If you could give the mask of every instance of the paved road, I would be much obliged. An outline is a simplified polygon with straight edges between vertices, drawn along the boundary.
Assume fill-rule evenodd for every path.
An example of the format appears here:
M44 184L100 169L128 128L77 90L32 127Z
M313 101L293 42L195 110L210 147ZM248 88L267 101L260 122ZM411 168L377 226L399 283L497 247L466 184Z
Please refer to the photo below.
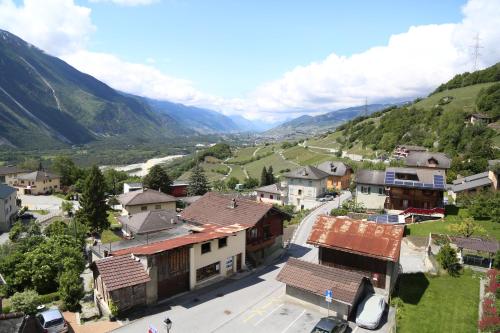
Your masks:
M309 332L315 322L324 316L313 308L309 308L302 304L294 303L284 296L285 288L283 284L275 279L284 263L283 261L243 278L231 281L225 281L210 289L192 292L157 307L153 310L154 314L149 314L126 325L115 331L123 333L146 332L150 323L163 332L162 321L167 313L173 324L171 333L210 332L275 332L279 333L292 332ZM317 250L306 244L308 235L317 216L328 212L339 205L339 198L326 203L312 212L309 216L305 218L297 230L293 243L289 250L289 255L302 258L306 260L317 261ZM345 200L351 197L349 192L341 196L340 200Z
M19 194L18 197L21 201L22 206L28 206L28 210L42 210L55 211L59 211L63 200L58 197L50 195L37 195L39 196L31 195L25 195Z

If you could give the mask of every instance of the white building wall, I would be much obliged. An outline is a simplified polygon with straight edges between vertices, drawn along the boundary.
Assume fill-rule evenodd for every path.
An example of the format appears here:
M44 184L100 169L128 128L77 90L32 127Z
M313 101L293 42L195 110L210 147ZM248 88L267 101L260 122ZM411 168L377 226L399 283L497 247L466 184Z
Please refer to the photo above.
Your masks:
M220 248L218 246L218 239L209 241L211 245L211 251L203 254L201 250L203 244L208 242L194 244L190 251L190 288L193 289L212 280L229 276L233 274L237 271L237 255L241 253L242 269L246 268L245 266L246 230L242 230L233 235L227 235L227 246ZM219 274L213 276L207 279L200 281L196 281L196 271L200 268L207 266L214 263L219 263Z
M11 195L4 199L0 199L0 231L4 232L9 230L14 222L14 219L18 211L18 208L16 203L17 193L15 190Z
M357 184L356 189L356 203L362 203L365 208L370 209L384 209L384 206L386 198L385 190L384 186Z
M316 199L322 196L326 193L327 185L327 178L320 180L292 179L287 179L288 189L288 204L293 205L297 207L297 209L311 209L317 207L320 203Z

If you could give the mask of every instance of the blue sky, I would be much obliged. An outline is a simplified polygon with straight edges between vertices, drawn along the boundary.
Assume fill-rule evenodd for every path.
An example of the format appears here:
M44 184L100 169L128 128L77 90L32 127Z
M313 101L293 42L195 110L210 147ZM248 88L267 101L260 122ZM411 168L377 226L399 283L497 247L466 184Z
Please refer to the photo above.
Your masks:
M347 107L362 105L367 97L369 103L384 103L409 100L426 95L458 73L472 70L474 61L471 45L478 34L481 39L481 55L478 61L479 69L500 62L500 0L437 0L405 1L401 0L317 1L153 0L0 0L0 28L5 29L119 90L152 98L209 108L229 115L236 114L261 121L277 121L306 114L315 115Z
M461 19L461 6L466 2L449 0L431 1L281 1L211 1L165 0L153 4L141 6L121 6L111 2L99 2L79 1L79 3L92 8L92 20L97 29L90 37L89 49L98 52L113 53L130 62L145 62L149 58L155 61L154 66L171 75L192 81L196 88L208 93L228 98L243 97L261 83L279 78L282 74L298 65L306 65L313 61L319 61L333 52L348 56L385 43L392 34L404 32L412 25L436 24L456 22Z

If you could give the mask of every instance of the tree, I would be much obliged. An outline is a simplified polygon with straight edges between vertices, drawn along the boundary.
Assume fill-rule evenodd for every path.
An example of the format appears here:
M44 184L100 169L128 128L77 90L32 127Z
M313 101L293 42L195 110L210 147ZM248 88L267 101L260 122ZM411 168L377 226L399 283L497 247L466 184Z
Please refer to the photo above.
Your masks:
M61 186L70 186L75 184L78 179L82 176L82 171L79 169L71 158L66 156L56 156L53 161L51 167L54 171L56 173L61 177Z
M114 195L121 194L122 192L123 182L129 178L128 174L126 172L113 169L106 169L103 174L106 184L107 189L106 189L108 193L110 193Z
M79 301L83 298L84 294L84 288L82 279L78 271L69 270L62 273L59 279L59 289L58 289L60 297L64 304L67 309L71 311L75 311L79 310Z
M500 270L500 251L499 249L496 253L494 260L494 262L493 267L498 270Z
M230 190L235 190L236 186L236 185L240 183L240 181L239 179L235 177L231 177L227 182L227 188Z
M223 192L227 189L226 184L223 180L216 180L212 182L212 187L214 191Z
M246 189L252 189L258 186L259 184L258 180L256 178L250 177L246 179L244 183Z
M143 181L143 185L148 188L154 189L166 193L170 193L170 186L172 185L172 181L167 173L164 168L159 165L155 165L150 169L148 174L144 177Z
M27 290L25 291L16 293L11 297L10 302L11 300L12 309L16 312L22 312L28 315L32 315L36 313L39 300L39 296L37 292L33 290Z
M82 194L79 201L80 205L80 208L77 213L77 218L89 227L90 230L94 232L99 232L108 228L109 228L109 222L107 218L107 206L105 200L105 185L104 178L98 167L94 165L91 170L84 183Z
M188 194L191 196L202 195L204 195L207 191L208 193L208 181L205 175L203 168L198 165L193 168L193 169L189 178Z
M264 165L261 173L260 182L260 186L265 186L269 184L268 181L268 171L267 171L265 166Z
M72 214L73 208L73 203L70 201L63 201L61 204L61 210L69 216Z
M60 220L56 220L49 225L44 229L44 233L47 237L51 237L57 235L64 235L68 234L68 226L64 221Z
M452 276L457 274L458 265L459 261L458 260L456 251L448 244L450 243L445 243L441 248L438 253L436 257L437 261L439 262L443 269L447 270Z
M273 171L273 169L272 165L268 167L267 174L267 185L270 185L275 183L275 179Z
M456 224L451 224L449 227L450 230L459 234L467 238L472 236L474 234L480 233L484 233L485 229L483 228L478 224L471 218L464 218L460 223Z

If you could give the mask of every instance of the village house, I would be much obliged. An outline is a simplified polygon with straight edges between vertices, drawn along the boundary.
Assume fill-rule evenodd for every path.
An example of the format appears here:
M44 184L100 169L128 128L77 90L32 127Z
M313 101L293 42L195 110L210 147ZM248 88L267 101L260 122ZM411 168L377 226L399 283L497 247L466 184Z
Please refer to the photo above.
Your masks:
M436 169L441 170L445 172L451 167L451 160L446 154L437 152L429 152L411 151L405 160L405 165L408 167L419 168L432 169Z
M500 170L500 160L489 160L488 163L488 168L489 176L488 176L492 181L492 185L494 189L494 190L498 190L499 186Z
M295 301L311 304L317 306L320 312L333 314L347 320L355 308L358 302L369 292L373 289L365 275L355 271L312 263L293 258L290 258L277 276L277 280L286 284L286 295ZM325 299L325 290L332 290L332 300L331 304L327 303Z
M405 226L386 224L378 224L374 222L356 220L345 218L326 216L318 216L309 236L308 244L319 247L319 264L345 270L359 272L369 279L376 292L388 297L395 286L399 271L399 261L401 244Z
M136 213L145 211L166 210L175 211L176 207L176 198L172 196L156 190L148 189L143 189L122 194L118 198L118 200L122 206L122 215L132 215Z
M336 190L338 191L348 189L350 185L351 177L353 171L351 167L347 165L342 162L334 161L327 161L318 165L317 168L329 174L327 181L327 190Z
M494 174L486 170L486 172L481 173L457 179L453 181L451 186L450 193L453 199L456 200L458 194L474 194L483 191L490 190L494 190L493 181L489 176Z
M28 173L22 173L18 174L12 178L7 179L9 184L17 189L21 194L30 195L40 195L47 194L60 191L60 176L55 174L44 171L35 171Z
M120 310L125 310L135 306L153 304L160 300L221 280L245 268L245 228L237 223L223 227L209 226L192 228L198 231L172 238L113 251L109 257L95 261L92 265L94 273L94 286L98 299L98 305L102 307L109 307L111 301L118 306ZM133 261L134 269L102 269L104 263L105 267L109 262L126 262L131 266ZM116 288L116 280L122 281L127 287ZM107 293L111 289L120 291L112 293Z
M288 187L288 204L295 206L297 210L310 209L317 207L320 203L317 199L323 196L327 193L327 182L330 174L313 166L305 166L287 173L282 176L286 179L286 184Z
M175 197L184 197L188 196L188 187L189 185L187 181L183 180L175 180L170 187L170 194Z
M408 209L417 209L419 214L426 215L444 214L443 200L445 188L445 175L443 170L439 169L397 168L388 168L385 172L384 183L387 189L386 192L387 196L384 208L388 210L404 211Z
M255 189L256 193L256 199L258 202L262 202L266 203L275 204L282 206L286 204L287 200L288 188L283 186L279 183L269 185L265 186Z
M14 223L17 216L18 210L16 199L17 199L17 193L16 189L10 186L4 184L0 184L0 232L8 232Z
M272 204L262 203L232 195L225 195L213 192L209 192L185 209L180 215L181 219L187 223L199 226L210 225L223 227L237 223L245 227L246 231L246 260L254 265L258 265L269 255L282 247L283 227L283 221L289 217L287 214L277 209Z
M412 152L423 152L427 151L427 148L421 146L409 145L399 145L394 149L393 153L393 157L397 158L395 159L400 159L405 158Z
M27 170L21 169L15 166L0 166L0 184L2 183L13 186L14 180L19 174L30 172Z
M487 124L485 125L492 123L494 120L494 118L488 115L479 113L475 113L468 116L467 119L468 122L473 125L481 123L482 124Z
M371 210L380 210L384 209L386 199L385 184L384 182L385 178L385 171L369 170L362 169L357 171L355 175L356 190L355 195L356 202L363 205L364 208Z

